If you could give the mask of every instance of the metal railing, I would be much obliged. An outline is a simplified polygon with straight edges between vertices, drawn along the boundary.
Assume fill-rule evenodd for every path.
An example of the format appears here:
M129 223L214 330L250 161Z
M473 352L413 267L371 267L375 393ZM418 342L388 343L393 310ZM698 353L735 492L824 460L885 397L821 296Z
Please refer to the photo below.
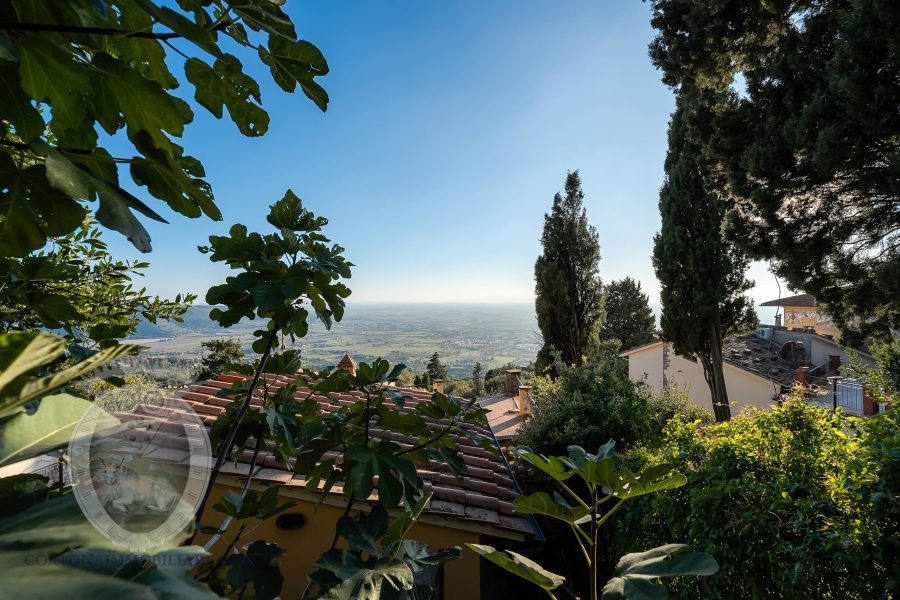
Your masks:
M56 463L42 465L38 467L25 471L24 473L40 475L48 478L48 485L53 486L61 485L61 487L67 487L71 485L71 478L69 470L61 457Z

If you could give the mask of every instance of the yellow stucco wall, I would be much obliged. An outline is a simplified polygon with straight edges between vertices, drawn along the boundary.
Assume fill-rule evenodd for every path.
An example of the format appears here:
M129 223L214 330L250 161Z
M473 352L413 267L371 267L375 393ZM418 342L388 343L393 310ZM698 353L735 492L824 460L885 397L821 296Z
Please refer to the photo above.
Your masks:
M657 392L662 388L663 374L668 385L675 385L685 391L692 402L711 411L712 407L710 399L709 389L704 377L702 367L699 363L677 355L670 348L669 355L669 367L663 372L663 345L659 344L638 350L628 355L630 378L637 381L644 380ZM726 386L733 413L737 414L748 406L764 409L769 409L773 403L772 396L778 391L770 382L739 368L726 363L724 367Z
M315 570L314 563L329 547L334 535L336 523L344 508L322 504L316 512L313 502L303 499L292 498L282 493L282 501L293 500L297 505L287 512L303 514L306 518L304 526L299 529L285 531L277 529L274 518L261 523L241 544L261 539L278 544L286 553L280 560L281 571L285 579L281 598L300 598L308 582L307 574ZM444 565L444 591L446 600L467 600L480 598L480 567L477 555L463 547L462 557ZM480 534L424 523L416 523L407 538L424 541L434 550L471 543L478 543ZM209 506L213 506L221 494L230 489L239 493L238 488L217 484L214 488ZM209 508L203 519L205 523L216 524L224 516ZM228 541L220 540L212 550L213 554L224 551ZM198 537L198 543L205 543L208 537Z

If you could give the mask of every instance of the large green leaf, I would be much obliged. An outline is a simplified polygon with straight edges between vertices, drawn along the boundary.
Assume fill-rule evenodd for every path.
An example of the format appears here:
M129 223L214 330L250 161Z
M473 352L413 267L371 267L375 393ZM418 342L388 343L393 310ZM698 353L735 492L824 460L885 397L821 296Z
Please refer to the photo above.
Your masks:
M403 559L416 573L428 567L435 566L460 558L461 554L461 549L457 546L434 552L423 542L416 540L404 540L400 546L396 557Z
M0 96L0 114L14 126L18 136L27 141L36 138L44 131L45 125L40 112L36 109L20 86L20 82L16 66L12 63L0 63L0 88L3 92Z
M243 73L240 61L234 56L227 54L216 60L213 67L196 58L189 59L185 64L185 73L188 79L195 87L195 99L219 119L223 117L223 106L227 107L233 121L244 135L255 136L263 135L268 130L269 116L258 104L260 97L258 84L251 78Z
M156 21L166 26L183 38L192 42L207 52L215 56L221 56L221 51L216 43L216 33L209 28L204 26L166 6L160 6L149 0L134 0L139 7L153 16Z
M23 411L9 417L0 425L0 466L16 462L66 446L78 421L91 406L89 401L67 394L58 394L42 398L37 409L33 414Z
M328 66L320 51L312 44L303 40L295 41L276 35L270 35L267 51L260 45L259 52L261 60L270 67L273 78L280 87L288 92L293 92L298 83L307 96L323 111L327 110L328 100L327 92L314 81L314 77L327 74Z
M570 524L574 524L584 517L590 514L589 510L581 506L570 507L555 501L545 492L540 492L525 496L521 496L516 499L515 503L517 512L524 514L539 514L551 517L565 522Z
M361 444L350 446L345 452L345 459L358 462L350 472L350 480L354 494L361 498L366 498L374 491L373 478L378 477L377 489L379 500L388 507L396 507L403 498L403 489L420 489L420 481L414 464L406 459L392 456L400 448L392 443L383 441L372 448Z
M83 223L86 211L78 202L51 186L47 178L46 166L42 164L33 164L20 169L7 153L0 152L0 198L0 256L21 256L45 246L48 237L63 235L75 229Z
M126 62L113 57L105 53L99 52L92 57L92 64L97 75L93 84L92 99L95 103L102 100L105 104L96 108L103 108L111 122L115 122L118 112L124 116L129 136L133 142L138 132L144 131L158 144L171 144L166 132L175 136L181 136L184 131L184 125L192 120L193 116L192 112L185 102L166 93L157 82L142 76L139 71Z
M7 415L14 409L26 403L51 393L59 388L105 364L122 356L135 353L140 347L136 345L121 344L102 349L89 357L65 369L43 377L36 377L28 375L22 375L0 389L0 415Z
M21 473L0 478L0 519L21 511L25 506L44 500L50 491L48 485L49 479L45 476L33 473Z
M547 457L537 454L525 446L514 448L515 455L532 466L542 471L557 481L564 481L570 478L576 474L574 470L570 470L568 466L560 457L554 456Z
M433 496L432 491L423 495L416 504L404 511L390 523L382 541L383 546L395 548L405 537L410 528L414 525Z
M635 475L625 467L617 472L614 479L603 490L624 500L648 494L677 488L686 484L687 478L683 473L657 479L658 471L654 468L647 472L648 478L642 473Z
M666 588L659 580L660 578L678 576L709 576L718 571L718 565L710 554L703 552L681 553L688 548L683 544L668 544L644 552L627 554L620 559L615 568L615 576L607 582L602 591L602 599L607 600L627 599L640 600L665 600L668 596Z
M4 390L20 377L48 364L63 355L65 348L65 341L61 337L41 332L14 332L0 336L0 397L2 397Z
M87 168L70 160L41 140L32 144L33 149L46 157L47 178L53 187L74 199L93 200L96 196L99 200L100 206L96 213L97 220L106 227L121 232L140 251L149 252L151 248L149 235L141 223L136 219L130 210L135 210L154 220L165 223L164 219L140 200L113 182L102 179Z
M136 564L138 557L120 551L85 519L72 494L65 494L34 504L10 517L0 519L0 570L2 581L2 596L11 598L93 600L129 598L201 598L214 597L206 587L190 580L187 574L193 557L205 554L202 549L193 547L164 551L165 555L175 553L176 560L155 556ZM173 548L184 540L181 536L170 542ZM127 565L140 567L127 570Z
M548 571L533 561L517 553L510 551L500 551L490 546L478 544L467 543L466 546L491 562L512 573L548 591L552 590L560 586L565 581L564 577Z
M167 149L168 143L158 144L147 131L138 131L132 137L137 148L143 153L145 158L136 158L132 160L130 169L133 179L137 184L146 186L150 193L168 203L172 209L186 216L194 218L198 217L203 213L216 221L222 218L220 211L213 201L212 192L208 184L198 177L193 177L183 164L187 159L180 158Z
M56 44L51 36L43 36L39 34L24 34L15 41L21 56L19 67L22 88L33 98L42 102L49 102L52 106L54 120L61 119L70 125L84 120L86 112L84 103L71 100L75 97L90 90L90 81L86 71L76 61L76 55L63 46Z
M243 22L254 31L265 31L271 34L282 36L289 40L294 40L296 36L296 31L289 17L282 11L277 2L260 2L252 0L243 0L232 3L233 11L242 17Z
M258 540L244 546L242 553L233 554L227 558L225 564L229 565L227 580L230 586L235 590L240 590L251 583L254 587L254 599L259 600L271 600L277 597L281 590L283 582L283 578L276 559L284 555L284 551L276 544Z
M412 570L404 561L396 559L371 559L365 562L357 555L348 551L331 550L323 555L315 565L319 568L333 573L341 581L317 597L322 600L381 600L383 589L386 594L393 591L407 590L412 588L414 581Z

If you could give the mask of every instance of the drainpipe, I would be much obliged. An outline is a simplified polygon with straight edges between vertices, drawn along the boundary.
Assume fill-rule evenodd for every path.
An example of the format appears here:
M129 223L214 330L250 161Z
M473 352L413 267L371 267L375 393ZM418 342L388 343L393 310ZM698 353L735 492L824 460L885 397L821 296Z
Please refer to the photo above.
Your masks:
M840 377L835 376L831 376L826 379L832 384L833 413L837 408L837 395L838 393L837 388Z

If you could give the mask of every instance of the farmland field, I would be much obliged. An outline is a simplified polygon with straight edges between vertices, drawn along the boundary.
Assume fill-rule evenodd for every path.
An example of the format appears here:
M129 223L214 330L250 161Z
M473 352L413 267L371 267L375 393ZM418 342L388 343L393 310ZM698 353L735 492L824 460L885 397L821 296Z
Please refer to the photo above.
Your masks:
M540 344L532 304L358 304L349 305L343 320L328 331L318 322L312 323L308 336L292 344L289 338L285 340L286 346L301 349L305 365L317 368L333 366L346 351L358 360L369 361L380 356L394 363L405 362L414 372L422 372L431 353L438 352L452 379L469 376L476 360L486 369L512 363L523 365L534 359ZM246 321L228 330L222 329L208 319L209 306L196 306L191 308L183 323L142 324L133 340L146 348L131 366L151 372L180 365L182 370L199 361L202 354L201 342L214 337L238 337L249 355L253 330L259 327L260 321Z

